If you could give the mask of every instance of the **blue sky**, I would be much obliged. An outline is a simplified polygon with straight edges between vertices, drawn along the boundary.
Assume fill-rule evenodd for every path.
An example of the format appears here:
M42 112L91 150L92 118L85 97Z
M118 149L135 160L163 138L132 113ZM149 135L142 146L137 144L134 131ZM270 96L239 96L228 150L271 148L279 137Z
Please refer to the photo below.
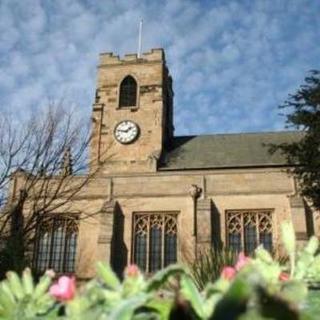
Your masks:
M0 0L0 111L5 109L22 116L35 109L39 112L48 105L48 101L64 99L65 103L75 106L79 113L89 116L94 97L97 61L99 52L112 51L121 55L136 52L139 18L144 19L143 42L143 52L155 47L163 47L166 52L167 62L174 80L175 102L175 120L176 134L181 135L229 132L268 131L284 129L284 119L279 114L278 106L301 85L308 69L320 69L320 0L244 0L224 1L170 0L166 1L138 0L107 1L103 0Z

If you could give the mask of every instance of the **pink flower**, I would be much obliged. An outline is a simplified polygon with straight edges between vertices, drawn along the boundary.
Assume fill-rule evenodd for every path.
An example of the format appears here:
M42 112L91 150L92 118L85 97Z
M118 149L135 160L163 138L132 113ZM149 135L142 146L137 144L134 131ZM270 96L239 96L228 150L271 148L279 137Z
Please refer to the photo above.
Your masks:
M288 281L290 277L289 274L285 273L286 272L281 272L279 276L279 280L282 281Z
M50 295L51 295L55 298L60 301L65 301L72 300L75 295L76 289L75 278L73 277L61 276L58 280L58 282L52 285L49 290Z
M129 265L128 265L125 271L126 276L131 277L135 277L139 275L140 273L140 271L137 265L133 264Z
M236 273L236 269L230 266L226 266L222 269L221 276L221 277L227 280L231 280L235 277Z
M238 256L238 259L235 265L235 269L238 271L240 270L249 263L250 263L251 259L249 257L245 256L246 255L242 252L240 252Z

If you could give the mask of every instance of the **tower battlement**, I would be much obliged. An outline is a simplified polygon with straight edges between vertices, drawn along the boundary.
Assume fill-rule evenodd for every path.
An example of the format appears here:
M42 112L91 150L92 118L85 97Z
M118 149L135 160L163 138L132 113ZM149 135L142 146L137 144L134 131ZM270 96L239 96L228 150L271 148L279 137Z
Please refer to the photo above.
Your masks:
M137 54L125 54L123 58L120 58L119 55L115 55L115 54L111 52L101 53L100 55L99 66L112 65L118 65L130 63L148 62L165 61L165 57L164 50L161 48L154 48L156 49L152 49L148 52L142 53L141 57L139 58L138 58Z

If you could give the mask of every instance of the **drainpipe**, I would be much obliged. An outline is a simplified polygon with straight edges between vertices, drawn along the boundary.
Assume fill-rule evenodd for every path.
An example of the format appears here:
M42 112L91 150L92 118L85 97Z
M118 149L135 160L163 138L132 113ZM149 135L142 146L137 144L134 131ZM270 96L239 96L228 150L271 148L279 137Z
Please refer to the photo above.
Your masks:
M193 236L197 237L197 199L200 197L202 190L201 188L194 184L192 184L190 190L189 188L189 193L192 198L193 202L193 215L194 221L193 232Z

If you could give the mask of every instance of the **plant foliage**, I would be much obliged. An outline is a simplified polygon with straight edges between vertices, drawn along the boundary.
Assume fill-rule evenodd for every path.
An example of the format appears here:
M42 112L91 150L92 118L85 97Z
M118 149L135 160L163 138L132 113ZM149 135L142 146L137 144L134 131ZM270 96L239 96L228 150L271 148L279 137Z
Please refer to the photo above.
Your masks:
M219 278L222 270L224 266L229 265L233 265L236 260L236 256L235 252L225 249L212 249L207 252L203 254L194 261L191 265L191 273L194 280L196 284L199 289L203 289L208 282L213 282Z
M61 319L88 320L86 319L111 320L201 319L216 320L277 319L281 320L318 319L320 295L314 292L308 293L308 286L318 284L320 280L320 257L318 253L319 243L317 238L313 237L301 251L296 249L293 229L291 223L284 223L282 230L283 243L291 260L286 264L280 264L261 246L257 248L253 258L246 257L242 254L235 265L226 268L236 270L232 277L225 272L215 281L206 283L205 287L199 290L197 282L186 268L174 265L156 273L153 277L146 278L139 270L137 266L128 266L121 282L108 265L97 263L97 277L89 282L77 293L73 291L64 297L64 287L59 294L59 299L52 294L48 293L52 279L45 274L36 285L33 280L30 271L26 270L20 278L16 273L9 272L6 279L0 283L0 319L12 320ZM57 291L59 282L53 285ZM168 286L169 282L176 284Z

